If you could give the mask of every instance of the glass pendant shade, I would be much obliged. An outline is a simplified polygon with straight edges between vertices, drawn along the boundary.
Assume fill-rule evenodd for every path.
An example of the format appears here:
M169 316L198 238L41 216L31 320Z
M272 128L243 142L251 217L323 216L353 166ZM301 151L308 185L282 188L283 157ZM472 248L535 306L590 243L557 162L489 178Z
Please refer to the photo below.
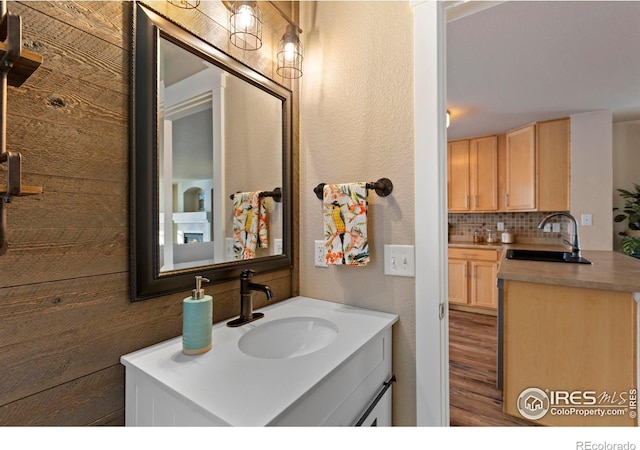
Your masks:
M168 0L169 3L180 8L185 9L197 9L200 4L200 0Z
M258 50L262 45L262 13L256 1L236 1L231 3L230 14L230 42L235 46L243 50Z
M287 26L287 30L278 45L277 60L277 73L284 78L293 79L300 78L302 74L303 48L302 44L299 39L295 27L291 24Z

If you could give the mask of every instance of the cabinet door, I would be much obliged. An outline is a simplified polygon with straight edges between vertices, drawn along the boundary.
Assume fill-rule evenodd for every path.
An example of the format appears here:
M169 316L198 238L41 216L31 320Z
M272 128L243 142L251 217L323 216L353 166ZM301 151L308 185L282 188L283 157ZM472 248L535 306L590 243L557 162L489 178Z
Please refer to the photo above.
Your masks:
M497 136L489 136L487 137L470 140L470 209L474 211L498 211L498 143Z
M469 211L469 140L451 142L448 145L448 207L449 211Z
M505 203L507 211L535 210L536 206L536 163L535 140L535 124L506 133L506 184Z
M463 260L449 259L448 264L448 298L450 303L466 305L468 302L467 266L467 261Z
M538 192L537 210L542 211L566 211L570 209L570 129L570 119L561 119L538 123L536 127L536 138L538 157L538 178L537 182Z
M497 287L496 283L497 267L496 263L481 261L471 261L471 275L470 304L488 308L497 308Z

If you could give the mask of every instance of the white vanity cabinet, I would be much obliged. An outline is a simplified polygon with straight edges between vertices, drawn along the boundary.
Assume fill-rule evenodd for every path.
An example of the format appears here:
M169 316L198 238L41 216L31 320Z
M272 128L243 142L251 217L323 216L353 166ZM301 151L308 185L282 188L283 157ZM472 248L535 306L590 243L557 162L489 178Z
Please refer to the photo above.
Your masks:
M213 349L202 355L188 356L181 353L181 337L121 357L126 368L126 426L355 426L390 426L391 422L392 326L397 320L396 315L302 297L296 297L260 310L266 314L263 319L238 328L228 328L223 322L213 327ZM238 342L243 335L264 324L289 317L315 317L330 321L338 328L337 338L325 347L311 353L296 357L273 359L248 356L239 349Z

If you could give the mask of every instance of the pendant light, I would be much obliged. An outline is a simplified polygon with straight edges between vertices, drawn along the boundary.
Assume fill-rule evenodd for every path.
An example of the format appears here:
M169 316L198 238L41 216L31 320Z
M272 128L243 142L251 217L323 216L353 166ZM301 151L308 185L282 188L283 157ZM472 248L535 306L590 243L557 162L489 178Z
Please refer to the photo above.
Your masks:
M284 78L294 79L302 77L303 46L298 37L298 28L291 23L287 25L286 32L283 36L278 45L277 60L277 73Z
M257 1L235 1L230 3L230 42L235 46L243 50L258 50L262 45L262 12L258 5Z
M200 4L200 0L167 0L169 3L180 8L185 9L197 9Z

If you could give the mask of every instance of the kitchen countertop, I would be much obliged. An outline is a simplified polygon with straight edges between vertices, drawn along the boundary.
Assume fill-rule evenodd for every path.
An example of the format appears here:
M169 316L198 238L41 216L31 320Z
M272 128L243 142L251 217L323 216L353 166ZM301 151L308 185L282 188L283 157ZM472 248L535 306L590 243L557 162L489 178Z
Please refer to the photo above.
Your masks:
M591 261L591 265L583 264L514 260L507 259L503 254L497 274L498 279L567 286L595 289L630 292L640 292L640 259L633 258L618 252L608 251L596 251L582 250L582 256ZM521 248L541 250L564 250L568 248L561 245L542 245L517 244L513 245L505 245L504 249L513 248Z
M215 324L212 331L213 348L203 355L187 356L182 353L182 338L178 337L121 357L122 365L142 371L193 408L216 423L238 426L262 426L272 424L289 411L316 386L340 367L360 349L399 320L397 315L304 297L296 297L259 309L266 314L263 319L235 328L226 327L226 321ZM238 349L238 340L247 332L275 320L297 316L319 317L334 323L339 330L338 337L329 345L313 353L287 359L265 359L248 356Z
M497 243L479 243L481 244L471 242L463 241L459 241L455 242L449 242L448 245L449 248L462 248L485 249L491 249L500 250L507 244Z

